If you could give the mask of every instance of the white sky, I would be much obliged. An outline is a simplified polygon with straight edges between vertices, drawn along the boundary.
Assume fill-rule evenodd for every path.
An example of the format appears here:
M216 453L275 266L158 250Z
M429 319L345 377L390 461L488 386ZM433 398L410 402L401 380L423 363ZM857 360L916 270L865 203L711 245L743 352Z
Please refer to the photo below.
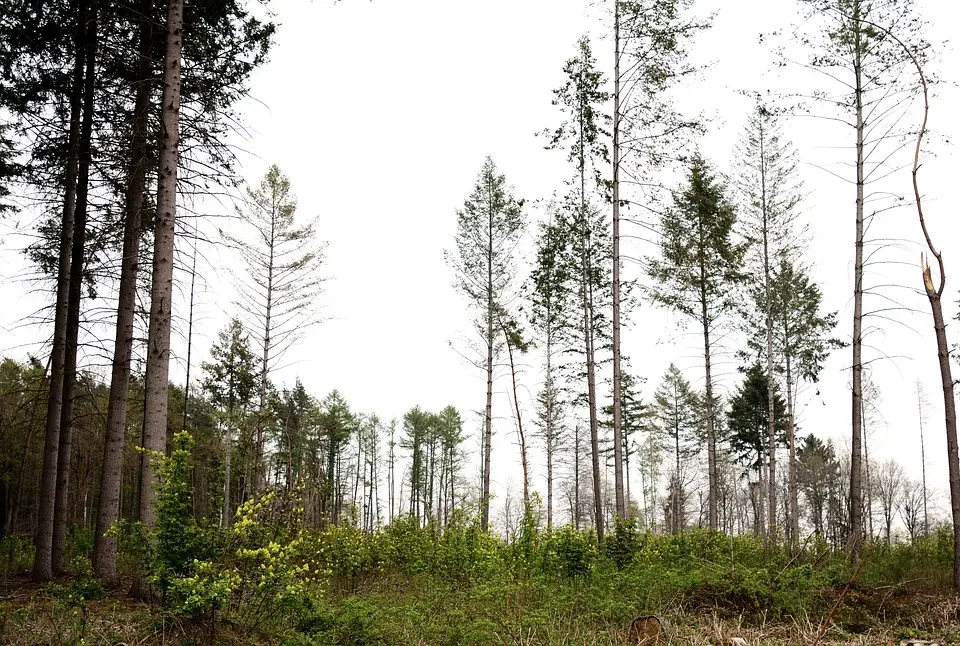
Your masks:
M472 412L483 407L484 375L462 361L450 346L470 323L442 254L453 245L457 210L470 191L485 155L491 155L521 198L548 198L570 173L562 152L546 151L534 133L557 124L561 115L549 104L579 35L590 31L602 65L611 59L598 11L585 0L349 0L334 5L330 0L278 0L273 4L281 27L268 64L253 75L252 96L243 109L250 132L241 160L246 181L256 185L269 164L276 162L291 181L303 217L319 216L319 235L329 242L326 272L332 279L323 298L328 321L311 331L291 355L298 359L276 377L289 385L297 375L318 398L337 387L356 410L397 418L415 404L435 411L450 403L462 411L471 434L479 428ZM713 29L697 39L694 58L714 65L680 93L688 112L704 111L712 119L700 149L725 173L751 104L736 91L791 84L766 75L774 58L758 42L759 33L787 27L796 19L794 2L702 1L697 13L718 12ZM931 403L927 440L932 485L947 488L940 391L928 305L922 295L905 291L901 299L920 310L918 315L901 314L870 339L881 352L898 357L875 365L875 379L884 394L879 407L885 421L872 428L871 454L920 466L914 380L922 379ZM849 339L852 313L853 189L815 166L846 174L851 134L816 119L788 120L785 133L798 145L808 197L804 213L814 234L807 258L823 288L827 310L840 310L839 337ZM677 329L675 318L644 304L632 316L622 342L636 375L648 378L642 394L649 398L671 359L695 382L703 383L698 339ZM8 234L0 243L1 354L24 357L27 345L48 333L18 323L44 301L37 295L24 295L20 237ZM955 151L939 144L921 174L934 236L944 247L948 272L960 265L955 219L949 191L960 172ZM829 360L819 386L821 397L801 396L802 431L840 439L849 433L848 349ZM194 372L233 309L233 287L224 269L236 262L227 250L205 248L204 291L199 297ZM885 256L905 263L882 267L884 282L920 286L918 232L914 211L904 209L887 216L877 235L904 238L903 248ZM506 392L508 379L499 380L493 469L496 489L520 479ZM927 39L940 44L958 17L952 2L923 0L918 3L930 24ZM956 88L945 88L932 104L931 128L955 137ZM960 59L950 45L941 46L940 75L955 82ZM736 386L735 364L730 358L721 367L722 391ZM539 360L531 358L523 380L532 392L539 381ZM909 172L897 174L892 190L909 191ZM956 289L950 281L946 296L949 317L955 312ZM652 246L626 246L625 253L640 256L653 252ZM212 203L201 210L226 215L229 208ZM542 469L536 469L534 487L543 490ZM637 265L626 265L627 277L640 277ZM539 212L530 207L531 233ZM182 365L172 375L182 381Z

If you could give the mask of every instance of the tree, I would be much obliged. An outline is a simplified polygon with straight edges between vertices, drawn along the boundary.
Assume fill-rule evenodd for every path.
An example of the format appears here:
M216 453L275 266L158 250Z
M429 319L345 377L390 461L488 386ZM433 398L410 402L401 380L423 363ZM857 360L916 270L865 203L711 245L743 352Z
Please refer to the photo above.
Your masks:
M341 456L357 426L357 420L346 401L337 390L333 390L321 402L318 422L319 430L325 450L325 481L321 501L321 513L325 521L334 524L339 522L343 502Z
M544 447L546 462L547 496L547 523L548 531L553 529L554 474L557 455L563 448L566 438L564 423L564 404L558 376L557 347L564 335L564 327L569 325L569 306L572 296L569 292L569 278L562 256L565 244L562 229L555 225L551 216L550 221L541 225L537 243L536 259L528 285L531 324L543 341L545 368L543 386L537 395L536 422L539 437Z
M207 374L202 386L210 396L212 402L220 408L224 415L223 449L224 453L224 478L221 526L226 528L231 521L232 434L238 427L238 423L247 412L255 386L258 363L250 348L249 337L238 318L233 318L218 336L219 341L211 347L211 362L202 364L201 369Z
M796 211L800 198L800 185L796 177L795 153L790 142L783 140L778 116L770 107L758 101L748 120L738 152L740 163L738 188L742 196L739 221L742 233L749 244L746 258L750 276L749 289L762 297L753 299L755 303L762 304L763 327L765 332L764 362L768 382L773 383L775 378L774 331L775 326L771 288L774 274L779 263L796 255L795 225ZM768 453L767 514L770 521L770 537L776 537L776 439L774 389L768 390ZM792 518L794 511L791 498L789 530L792 540L796 540Z
M698 440L698 432L701 426L701 413L702 403L677 366L671 363L654 395L654 412L665 450L671 451L674 461L674 468L669 488L670 494L669 506L673 533L678 533L684 524L683 492L682 469L681 462L695 455L699 451Z
M179 147L182 36L184 0L169 0L167 22L167 43L164 60L161 122L162 126L154 244L150 316L146 367L144 417L142 446L145 450L141 458L139 520L148 528L155 522L154 491L156 477L152 453L163 452L166 437L172 306L172 289ZM135 595L143 597L151 594L144 572L139 574L134 585Z
M615 479L617 512L622 518L627 512L628 497L624 497L623 477L619 448L622 444L621 375L621 304L623 300L621 277L622 264L620 251L621 207L628 204L621 194L621 171L633 183L662 165L686 134L697 129L695 122L685 120L674 110L669 97L669 90L693 69L688 65L686 48L694 35L709 24L684 17L683 10L691 5L688 0L614 0L614 64L612 104L612 149L610 190L612 207L612 326L613 380L613 430L615 450ZM623 168L626 158L634 163L630 169Z
M716 422L717 406L714 398L712 364L713 355L712 336L727 314L736 307L735 288L743 279L741 268L746 247L732 238L737 213L725 196L725 187L718 181L709 165L697 154L691 161L688 173L687 186L675 195L673 207L665 211L661 219L660 258L650 258L648 272L655 282L649 293L654 301L683 314L697 322L702 328L705 377L704 409L708 458L708 520L710 529L718 528L717 499L717 443Z
M906 481L903 467L893 459L888 459L880 465L875 482L877 494L880 499L881 508L884 520L884 529L887 543L891 541L891 528L900 501L904 494Z
M116 582L116 538L105 534L120 516L121 472L127 411L127 401L133 352L137 280L140 262L140 249L148 160L147 140L149 111L153 86L151 52L153 24L148 18L151 2L144 0L139 4L143 15L139 21L138 66L130 141L124 216L124 227L114 349L100 494L94 538L93 566L97 576L111 584ZM189 390L189 360L187 386Z
M300 225L295 222L296 200L291 193L290 183L277 166L271 165L257 189L246 188L247 198L244 208L237 208L237 215L247 230L241 236L221 230L221 236L239 252L246 269L246 279L238 282L242 307L250 328L255 330L255 341L261 352L260 399L255 445L253 488L259 488L263 475L264 425L269 377L284 355L318 319L316 305L325 279L318 273L324 259L324 244L316 241L316 221Z
M925 445L923 427L926 420L926 411L929 406L929 402L927 399L921 383L918 378L916 384L919 428L921 455L921 481L923 513L923 535L927 536L929 532L928 502L926 472ZM912 532L910 537L913 538Z
M775 382L770 381L764 369L758 362L747 368L744 380L730 400L727 414L729 438L731 447L737 455L738 460L756 471L758 486L762 492L764 481L763 473L765 446L769 449L767 438L769 391L773 391L775 431L775 446L781 443L787 427L784 402L777 392ZM763 501L759 499L755 511L756 524L755 528L758 535L763 535L764 531ZM770 532L772 538L775 525L775 518L771 517L769 520ZM774 474L768 472L768 480L772 481Z
M825 444L814 435L808 435L801 440L797 453L797 465L798 483L806 499L811 522L818 537L825 537L825 521L833 485L840 478L840 468L832 443Z
M484 346L486 379L486 401L484 419L483 469L481 488L481 526L485 531L489 525L489 511L491 460L493 428L492 409L494 370L494 362L502 347L495 319L499 307L504 305L515 276L514 252L524 227L523 202L515 198L503 175L499 173L492 159L487 157L472 192L457 215L456 253L445 253L448 263L456 273L455 285L467 298L476 313L475 325Z
M555 90L553 104L563 109L565 118L552 134L548 148L558 148L563 144L568 145L567 159L576 165L576 175L571 189L558 213L558 223L568 244L562 256L569 265L565 275L579 279L576 292L579 296L582 325L582 343L587 387L587 403L591 441L594 495L594 514L598 541L602 542L604 531L600 472L598 413L596 379L596 338L607 330L599 310L613 282L607 278L611 260L608 229L591 202L587 179L592 175L592 185L601 185L600 164L607 161L608 152L602 137L604 119L600 107L609 97L602 89L604 76L596 69L588 38L582 37L578 43L577 56L568 60L564 68L565 84ZM614 483L622 487L622 479Z
M850 494L851 499L848 547L853 563L859 561L862 545L862 499L863 493L861 448L862 422L863 320L869 313L864 310L863 297L869 290L864 288L865 248L865 223L886 209L877 201L897 195L868 191L869 185L891 174L891 157L904 146L903 132L899 124L919 84L902 81L904 66L910 63L911 51L902 49L892 34L915 35L918 25L911 0L802 0L808 11L807 18L816 17L821 21L809 20L809 24L820 31L812 38L801 34L802 42L815 50L811 61L805 65L833 83L834 91L820 86L812 94L820 103L841 112L842 118L829 114L825 118L841 121L853 131L855 146L853 157L855 201L854 304L852 338L852 408ZM868 215L865 208L871 202L875 210ZM958 519L960 515L960 501L958 497ZM958 586L960 582L960 568L958 564Z

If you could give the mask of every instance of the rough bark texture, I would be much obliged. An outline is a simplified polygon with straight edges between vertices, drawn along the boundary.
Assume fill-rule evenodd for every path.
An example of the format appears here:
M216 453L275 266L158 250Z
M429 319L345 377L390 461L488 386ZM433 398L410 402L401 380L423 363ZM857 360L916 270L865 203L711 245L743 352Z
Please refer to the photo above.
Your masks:
M486 360L486 395L484 427L482 485L481 500L481 527L485 532L489 527L490 486L492 441L492 409L493 387L494 349L494 324L493 273L493 219L492 204L488 215L487 282L487 307L486 346L487 353Z
M83 91L84 62L82 36L85 21L80 19L78 29L78 42L73 74L67 160L65 178L65 188L58 267L56 300L54 314L54 328L44 447L33 575L36 580L50 580L53 576L52 552L60 434L60 423L63 403L64 367L67 331L67 310L76 200L77 179L79 167L79 148Z
M155 523L154 491L156 475L150 452L162 452L165 446L168 411L168 377L169 373L171 318L179 136L180 87L183 11L183 0L169 0L166 46L164 63L161 123L161 142L158 173L158 189L152 281L151 306L148 340L145 386L144 423L142 445L146 452L141 459L139 513L139 520L149 528ZM134 594L143 597L152 594L143 573L135 579Z
M613 271L612 278L612 322L613 368L613 420L614 472L616 503L616 510L619 518L626 518L629 500L625 500L622 437L622 386L620 318L620 217L619 174L620 152L619 136L620 118L620 13L619 0L614 1L614 36L615 50L614 93L612 163L612 238Z
M121 474L127 414L127 396L129 388L133 343L143 205L146 180L147 126L150 92L148 83L151 69L149 54L150 36L150 21L144 19L141 24L138 79L135 94L125 206L124 236L119 287L116 332L104 446L104 459L94 540L93 565L96 576L112 585L116 583L116 539L103 535L118 520L122 480ZM150 5L145 2L141 9L146 10Z
M862 335L863 301L864 183L864 128L862 98L862 79L860 59L862 48L859 24L855 23L854 63L855 81L854 95L856 118L856 211L854 279L855 283L852 343L852 423L850 481L850 526L847 544L851 560L855 564L859 561L862 547L862 472L861 449L862 427Z
M708 521L710 530L715 531L718 527L718 516L717 495L718 489L717 470L715 402L713 396L712 369L712 353L710 331L710 320L708 313L706 289L705 269L701 263L701 298L703 329L705 373L705 395L704 410L706 418L707 445L708 455Z
M61 412L57 475L57 485L55 495L52 549L52 565L55 574L63 572L68 510L67 503L71 465L73 408L76 387L78 346L80 323L80 305L82 298L90 167L92 160L92 136L94 101L97 34L97 13L96 2L92 2L87 8L85 24L84 50L85 64L83 98L83 114L80 131L77 191L69 282L63 381L63 402Z

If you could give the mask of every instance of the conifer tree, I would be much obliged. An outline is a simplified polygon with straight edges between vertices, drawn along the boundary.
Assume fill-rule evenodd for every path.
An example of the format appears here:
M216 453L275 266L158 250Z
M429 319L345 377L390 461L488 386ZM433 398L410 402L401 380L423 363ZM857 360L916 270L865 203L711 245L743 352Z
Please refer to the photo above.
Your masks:
M483 359L477 362L486 371L486 400L484 414L480 508L481 526L485 531L489 526L490 481L493 428L493 390L495 361L504 346L496 315L509 297L516 273L515 251L524 227L523 201L516 199L503 174L499 173L492 159L488 157L485 161L473 190L457 214L456 252L445 252L446 261L455 273L455 286L468 300L476 315L474 323L483 343L480 353Z
M710 529L718 529L717 434L716 424L718 409L713 380L714 335L737 304L736 287L743 281L742 266L745 246L733 239L736 211L726 196L726 187L716 178L712 169L698 154L691 160L686 186L675 195L673 207L665 211L661 219L660 256L650 259L648 271L655 284L649 291L653 300L696 321L702 330L705 379L704 410L708 465L708 521Z

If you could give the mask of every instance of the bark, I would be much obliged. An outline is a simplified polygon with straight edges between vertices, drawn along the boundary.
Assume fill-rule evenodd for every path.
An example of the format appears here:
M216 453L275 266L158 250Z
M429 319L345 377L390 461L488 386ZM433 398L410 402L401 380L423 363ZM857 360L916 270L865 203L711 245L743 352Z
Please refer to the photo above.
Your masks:
M624 482L622 436L622 399L620 331L620 247L619 180L620 146L619 141L620 106L620 15L619 0L614 0L614 36L615 50L614 93L612 163L612 196L613 204L612 227L613 246L612 305L613 385L613 432L614 454L614 474L617 515L621 518L627 518L627 502L624 496Z
M856 564L860 559L863 539L862 534L862 480L861 447L862 425L862 344L863 294L864 194L864 127L862 98L863 94L861 64L862 43L858 16L854 16L854 59L855 87L854 91L856 126L856 205L854 278L855 282L852 346L852 421L850 485L850 525L847 545L852 563ZM855 3L856 11L860 4Z
M486 339L487 350L486 365L486 378L487 376L484 427L483 465L481 502L481 527L483 531L487 531L489 526L490 485L492 440L492 418L494 338L493 259L493 215L492 204L488 204L487 276L487 316Z
M146 451L141 458L140 481L139 519L148 529L155 524L154 489L156 476L150 452L162 452L165 444L168 413L168 380L169 370L173 272L179 137L180 86L183 12L183 0L169 0L167 22L166 52L164 62L158 187L150 314L145 384L144 422L142 444ZM142 571L134 582L134 594L141 597L151 596L152 592Z
M918 406L921 447L922 486L923 500L924 524L924 534L925 538L929 533L928 510L926 473L925 446L923 425L924 417L919 380L917 385L918 391Z
M601 488L597 406L594 344L593 333L593 303L588 258L584 254L583 263L583 300L585 348L587 365L588 399L592 466L595 521L598 543L602 543L604 532L603 501ZM588 243L585 248L589 249Z
M718 530L718 518L717 495L718 491L715 416L715 405L713 395L712 370L712 355L710 331L710 321L708 313L706 287L705 268L701 261L701 313L703 329L705 372L705 407L708 459L708 524L711 531Z
M43 463L38 511L33 577L37 580L50 580L53 576L53 538L61 421L64 395L64 363L66 354L67 316L77 190L77 179L79 171L79 146L83 97L85 12L86 4L82 4L77 29L77 39L70 102L70 121L65 178L65 188L58 267L56 300L54 314L54 329L46 423Z
M147 167L147 127L150 98L149 82L151 69L149 53L150 40L150 21L145 19L141 23L138 81L135 95L125 207L124 236L119 287L115 345L108 407L99 503L94 538L93 567L97 576L112 586L116 581L116 539L104 535L119 518L122 477L122 467L132 355L143 206ZM148 8L150 3L144 3L141 10Z
M525 436L522 425L522 420L521 411L519 405L516 372L513 350L513 345L509 337L509 332L501 319L500 323L505 339L508 352L511 374L513 398L515 409L517 429L521 453L521 462L523 474L523 497L525 514L530 513L529 474Z
M776 514L776 433L773 343L773 319L770 286L771 275L769 241L769 216L766 186L766 159L764 123L762 117L758 120L760 153L760 168L763 250L764 278L763 276L766 307L765 317L766 333L766 341L765 354L768 385L768 477L767 481L769 530L766 541L771 547L777 539Z
M798 487L796 467L796 430L794 404L794 391L792 369L792 357L788 351L785 362L786 370L786 379L788 426L788 448L789 452L788 475L789 519L791 550L797 550L799 542L799 518ZM785 329L789 332L789 321Z

